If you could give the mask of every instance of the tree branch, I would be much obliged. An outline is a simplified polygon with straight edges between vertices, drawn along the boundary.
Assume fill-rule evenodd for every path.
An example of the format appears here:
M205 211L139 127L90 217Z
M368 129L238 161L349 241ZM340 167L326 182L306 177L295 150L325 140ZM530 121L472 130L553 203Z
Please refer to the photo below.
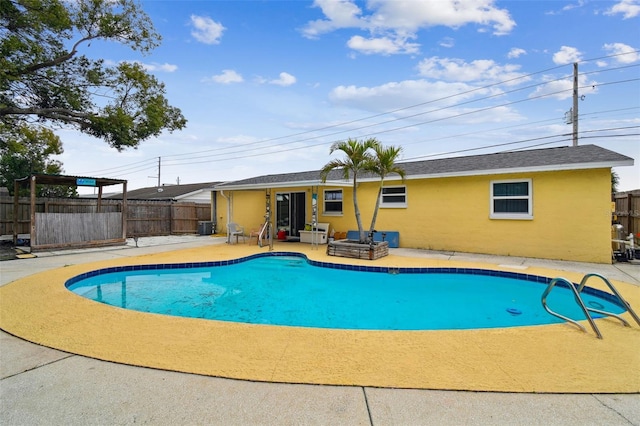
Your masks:
M98 37L96 36L91 36L89 37L85 37L77 41L73 46L71 51L65 55L58 56L58 57L51 60L29 66L24 69L24 74L31 74L41 69L50 67L55 66L67 61L73 57L77 53L77 49L80 44L86 41L91 40Z
M88 120L93 114L82 113L62 108L29 108L5 107L0 109L0 116L15 115L37 115L37 116L72 124L76 124L85 127L90 124Z

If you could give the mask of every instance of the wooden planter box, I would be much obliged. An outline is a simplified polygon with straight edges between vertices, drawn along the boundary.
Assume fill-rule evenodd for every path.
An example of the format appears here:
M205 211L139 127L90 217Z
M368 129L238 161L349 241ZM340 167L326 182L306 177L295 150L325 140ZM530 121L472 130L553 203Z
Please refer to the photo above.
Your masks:
M351 240L338 240L327 243L327 255L334 256L363 259L374 260L388 255L389 249L389 245L388 241L380 242L375 242L372 244L361 244L357 241Z

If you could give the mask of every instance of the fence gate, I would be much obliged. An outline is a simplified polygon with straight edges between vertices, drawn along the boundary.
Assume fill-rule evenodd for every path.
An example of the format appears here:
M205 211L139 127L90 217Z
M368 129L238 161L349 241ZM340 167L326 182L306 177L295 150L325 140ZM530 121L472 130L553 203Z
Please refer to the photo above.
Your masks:
M171 234L189 234L198 232L198 225L200 221L211 221L211 207L209 204L187 203L175 203L171 205Z
M636 190L625 193L618 193L614 195L615 207L615 220L622 225L627 235L631 233L637 236L640 232L640 190Z

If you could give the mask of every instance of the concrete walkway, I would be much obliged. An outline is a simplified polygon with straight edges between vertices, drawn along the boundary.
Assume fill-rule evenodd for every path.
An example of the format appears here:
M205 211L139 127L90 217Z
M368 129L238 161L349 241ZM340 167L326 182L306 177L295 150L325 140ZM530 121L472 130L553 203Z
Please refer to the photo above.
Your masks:
M278 425L282 424L385 425L453 424L506 425L640 425L640 394L564 394L558 395L461 392L261 383L201 376L134 367L100 361L39 346L0 331L0 425L10 425L169 424ZM35 258L0 262L0 286L30 274L74 264L174 250L224 242L224 238L186 236L140 239L136 248L132 240L126 247L41 253ZM601 273L610 278L640 285L640 266L631 264L599 265L431 252L397 249L394 254L399 255L450 258L500 264L542 266L563 270ZM628 374L640 374L632 365Z

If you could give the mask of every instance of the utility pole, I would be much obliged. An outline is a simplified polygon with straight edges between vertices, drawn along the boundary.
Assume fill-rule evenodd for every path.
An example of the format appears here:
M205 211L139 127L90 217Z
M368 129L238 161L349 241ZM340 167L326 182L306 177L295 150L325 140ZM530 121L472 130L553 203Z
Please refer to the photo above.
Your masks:
M160 188L161 184L161 157L158 157L158 164L157 183L157 187ZM157 176L147 176L150 178L154 178Z
M573 146L578 146L578 64L576 61L573 65L573 102L572 115L571 119L573 128Z

